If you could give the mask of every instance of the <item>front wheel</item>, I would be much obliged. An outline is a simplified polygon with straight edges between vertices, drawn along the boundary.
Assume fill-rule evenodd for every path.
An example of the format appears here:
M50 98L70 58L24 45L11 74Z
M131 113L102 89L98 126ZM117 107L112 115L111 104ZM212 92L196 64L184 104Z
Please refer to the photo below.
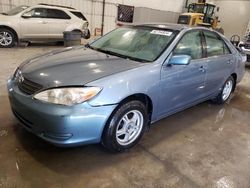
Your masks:
M231 96L232 92L233 93L235 85L235 81L233 77L231 75L226 81L223 86L221 91L216 98L212 100L214 102L218 104L222 104L229 100Z
M15 43L15 38L13 32L7 29L0 29L0 47L5 48L13 47Z
M144 104L142 102L138 101L130 101L120 106L116 111L110 118L105 128L102 139L102 144L107 148L112 151L117 152L121 152L123 151L131 148L137 144L141 138L144 132L148 122L148 116L147 111Z

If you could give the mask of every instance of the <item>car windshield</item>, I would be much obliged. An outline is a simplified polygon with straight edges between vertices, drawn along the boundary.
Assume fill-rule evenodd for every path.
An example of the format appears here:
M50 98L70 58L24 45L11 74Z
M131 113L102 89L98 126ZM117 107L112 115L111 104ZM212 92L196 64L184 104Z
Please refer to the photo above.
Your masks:
M5 13L3 14L7 15L11 15L9 16L14 15L15 15L19 13L28 8L28 6L27 6L21 5L23 6L19 6L12 9Z
M95 50L103 52L107 54L118 56L124 58L142 62L151 62L156 60L163 52L168 46L175 37L177 32L172 30L165 30L157 28L146 27L142 27L136 26L138 27L124 27L118 28L90 44L89 47Z

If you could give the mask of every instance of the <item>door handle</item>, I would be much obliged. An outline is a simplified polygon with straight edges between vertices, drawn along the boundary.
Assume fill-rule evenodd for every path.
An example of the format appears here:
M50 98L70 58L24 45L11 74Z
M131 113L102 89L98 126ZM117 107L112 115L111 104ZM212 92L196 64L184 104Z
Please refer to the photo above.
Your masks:
M49 23L46 21L39 21L39 23L45 24Z

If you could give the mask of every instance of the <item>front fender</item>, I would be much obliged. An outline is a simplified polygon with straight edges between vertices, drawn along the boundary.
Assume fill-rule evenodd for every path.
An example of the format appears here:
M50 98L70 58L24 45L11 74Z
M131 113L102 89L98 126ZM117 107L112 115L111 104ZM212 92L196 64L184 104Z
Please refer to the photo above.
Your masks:
M11 24L11 22L1 22L0 20L0 27L3 27L8 28L14 31L17 36L18 39L21 38L20 33L19 24L15 25L17 26Z
M104 105L117 104L121 102L121 101L129 96L140 93L145 94L151 98L153 104L153 108L155 108L158 100L158 96L160 93L159 83L160 79L160 74L161 64L153 63L147 65L130 70L122 72L102 78L95 81L90 82L85 86L98 86L103 88L99 95L93 99L89 101L89 104L93 106L100 106Z

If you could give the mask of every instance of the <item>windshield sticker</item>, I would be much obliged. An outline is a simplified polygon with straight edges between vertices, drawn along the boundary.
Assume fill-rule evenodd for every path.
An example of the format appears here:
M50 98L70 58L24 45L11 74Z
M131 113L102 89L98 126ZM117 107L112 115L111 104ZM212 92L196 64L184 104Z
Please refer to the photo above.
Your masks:
M149 33L158 35L171 36L172 34L172 32L160 30L153 30Z

